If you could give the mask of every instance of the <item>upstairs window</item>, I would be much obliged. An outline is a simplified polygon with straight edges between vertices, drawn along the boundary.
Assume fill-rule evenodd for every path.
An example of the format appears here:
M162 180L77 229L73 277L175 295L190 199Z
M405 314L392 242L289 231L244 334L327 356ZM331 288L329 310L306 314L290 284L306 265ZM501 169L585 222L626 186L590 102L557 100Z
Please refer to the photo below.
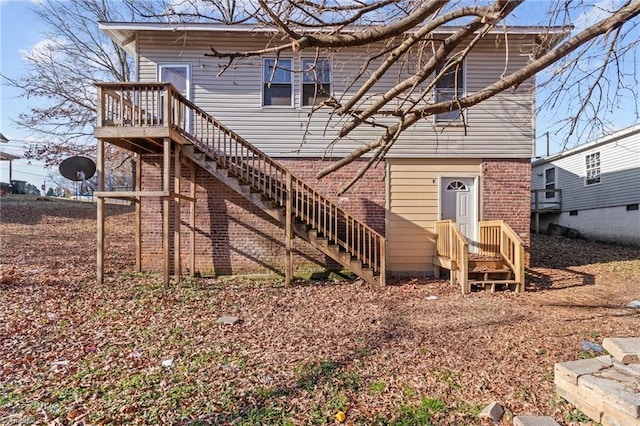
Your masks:
M318 105L323 101L329 98L331 94L331 67L328 59L302 59L302 68L303 72L302 79L302 106Z
M292 59L285 59L265 58L263 61L263 106L292 106Z
M464 70L464 62L463 62L446 70L444 74L436 81L434 94L435 102L437 103L449 101L463 97L465 93ZM449 122L458 120L462 118L462 114L460 110L450 111L436 114L435 119L436 122ZM437 67L436 74L438 76L444 67Z
M548 199L555 198L556 180L556 170L553 166L552 168L545 169L545 189L548 191L545 191L545 198Z
M585 167L586 171L585 184L587 186L593 185L601 183L600 152L596 152L591 154L586 155L585 160Z

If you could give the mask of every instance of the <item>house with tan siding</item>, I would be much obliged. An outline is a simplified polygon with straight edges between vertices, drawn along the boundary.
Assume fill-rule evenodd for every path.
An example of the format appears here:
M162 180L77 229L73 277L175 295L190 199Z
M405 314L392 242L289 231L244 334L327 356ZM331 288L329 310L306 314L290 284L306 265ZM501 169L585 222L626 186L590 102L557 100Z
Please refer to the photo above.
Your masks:
M291 276L291 269L349 268L366 281L384 283L384 276L426 276L449 269L453 281L465 281L456 276L461 263L447 254L454 249L449 237L437 236L446 220L469 253L505 256L521 270L529 243L530 159L534 153L534 79L461 112L455 111L426 118L402 134L379 165L373 168L349 191L338 197L339 188L368 160L357 161L318 181L317 172L377 136L376 128L361 126L346 138L335 139L344 119L321 108L310 115L317 93L317 84L335 96L348 96L357 90L350 84L361 71L363 50L352 48L325 51L318 57L305 51L239 59L222 73L228 61L203 55L214 47L219 51L258 50L269 44L272 33L247 25L188 24L176 28L169 24L102 22L99 27L136 60L136 84L99 84L100 109L95 135L101 145L107 142L137 152L139 183L131 194L99 194L102 198L122 195L137 200L137 269L210 274L275 273ZM491 31L468 55L456 76L459 95L470 94L528 63L539 36L538 29L514 26L507 32ZM394 86L399 72L388 72L373 89L377 94ZM494 246L503 240L522 247L522 252ZM431 97L447 96L446 89L436 85ZM314 62L314 80L304 71ZM493 281L486 274L478 283Z

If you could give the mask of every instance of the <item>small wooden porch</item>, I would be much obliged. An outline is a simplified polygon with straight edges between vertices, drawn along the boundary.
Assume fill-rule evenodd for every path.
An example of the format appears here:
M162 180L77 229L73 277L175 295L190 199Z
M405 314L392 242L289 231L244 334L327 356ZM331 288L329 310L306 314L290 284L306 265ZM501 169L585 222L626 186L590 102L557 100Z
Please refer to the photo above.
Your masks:
M477 252L470 252L468 239L462 234L454 221L450 220L437 221L434 226L434 232L436 243L436 254L433 259L436 277L440 277L440 269L446 269L450 271L451 285L459 285L463 294L470 293L473 285L478 288L490 287L491 291L495 291L497 286L512 288L516 292L523 292L525 288L524 260L524 244L520 238L505 221L501 220L479 222L479 239Z

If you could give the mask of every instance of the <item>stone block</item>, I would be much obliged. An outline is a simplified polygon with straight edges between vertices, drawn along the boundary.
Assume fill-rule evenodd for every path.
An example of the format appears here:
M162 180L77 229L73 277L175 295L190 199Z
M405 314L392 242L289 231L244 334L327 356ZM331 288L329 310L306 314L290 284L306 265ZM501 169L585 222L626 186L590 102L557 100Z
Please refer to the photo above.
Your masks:
M609 405L616 410L634 418L640 418L640 378L628 374L622 371L615 369L609 370L582 376L578 379L578 386L586 389L592 400L597 401L603 401L605 406Z
M586 390L561 379L555 378L556 389L556 393L561 397L578 408L583 413L590 418L598 422L601 420L604 410L604 405L603 401L592 398Z
M478 416L481 419L489 419L494 423L498 423L502 417L504 413L504 409L500 403L494 401L490 404L484 408Z
M564 362L555 364L554 369L554 376L563 378L565 380L577 385L579 377L586 374L590 374L612 367L612 359L608 355L595 358Z
M555 420L554 418L547 416L516 416L513 421L513 426L561 426Z
M640 337L628 337L626 338L605 338L603 342L603 346L611 355L614 358L619 362L626 364L640 364Z

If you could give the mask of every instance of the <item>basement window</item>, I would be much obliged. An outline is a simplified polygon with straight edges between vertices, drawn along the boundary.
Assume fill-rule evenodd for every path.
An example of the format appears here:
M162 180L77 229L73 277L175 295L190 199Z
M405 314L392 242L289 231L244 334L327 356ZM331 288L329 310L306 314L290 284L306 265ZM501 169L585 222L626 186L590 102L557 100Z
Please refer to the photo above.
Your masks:
M569 212L570 216L578 216L578 210L573 210Z
M626 211L638 211L639 209L639 204L637 203L635 204L630 204L626 206Z

